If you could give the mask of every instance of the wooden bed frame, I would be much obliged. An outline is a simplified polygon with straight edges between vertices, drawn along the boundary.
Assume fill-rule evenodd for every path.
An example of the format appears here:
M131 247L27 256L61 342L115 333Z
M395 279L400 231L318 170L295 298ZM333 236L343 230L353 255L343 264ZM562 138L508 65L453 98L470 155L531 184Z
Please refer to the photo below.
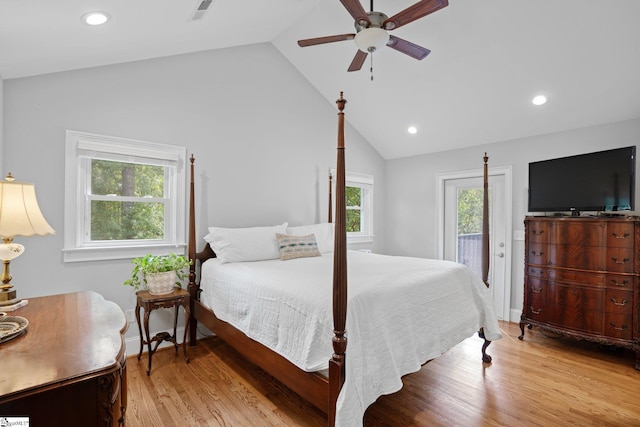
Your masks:
M250 361L279 380L302 397L327 414L329 426L335 426L336 402L345 378L345 362L347 343L345 332L347 301L347 257L344 136L344 109L346 102L341 91L340 97L336 102L338 109L338 126L337 159L335 181L335 227L333 289L333 320L334 324L333 355L329 362L328 378L318 373L305 372L286 359L260 343L250 338L229 324L217 318L215 314L201 303L199 298L200 290L196 272L204 261L216 256L208 243L201 252L196 252L194 185L194 156L190 158L191 165L189 231L188 255L193 262L190 269L188 289L191 297L191 314L188 327L190 346L196 345L196 330L197 322L201 323ZM488 232L488 158L485 153L484 165L483 243L482 247L483 281L488 286L489 259L488 254L489 243ZM482 357L485 363L491 363L491 358L485 351L490 342L485 338L482 329L478 334L483 338ZM329 211L329 223L333 220L330 206ZM331 207L331 182L329 195Z

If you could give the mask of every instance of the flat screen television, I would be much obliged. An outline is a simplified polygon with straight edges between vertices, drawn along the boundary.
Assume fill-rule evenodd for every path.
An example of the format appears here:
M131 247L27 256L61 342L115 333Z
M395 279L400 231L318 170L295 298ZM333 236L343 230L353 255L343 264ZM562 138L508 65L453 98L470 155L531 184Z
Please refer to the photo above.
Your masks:
M635 146L621 148L529 163L529 184L528 207L529 212L570 212L574 215L579 215L583 211L605 212L627 210L634 210L635 180Z

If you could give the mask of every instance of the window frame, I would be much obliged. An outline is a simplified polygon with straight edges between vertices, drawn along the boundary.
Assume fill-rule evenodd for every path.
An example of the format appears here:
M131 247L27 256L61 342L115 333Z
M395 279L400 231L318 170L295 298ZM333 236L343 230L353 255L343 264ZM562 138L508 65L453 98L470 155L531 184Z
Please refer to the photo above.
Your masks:
M75 262L120 259L128 259L148 254L161 255L169 252L186 253L186 148L182 147L71 130L66 130L65 176L65 206L64 219L65 225L63 255L63 262ZM90 196L91 159L98 159L112 161L126 161L163 166L165 167L165 200L165 238L161 240L149 240L87 241L85 237L90 226L90 218L91 200L96 196Z
M356 187L362 189L360 210L361 212L361 232L347 232L347 243L371 243L374 239L373 227L374 219L374 175L345 171L345 187ZM333 194L335 194L335 180L332 180L333 190ZM335 177L336 172L335 169L331 169L332 176Z

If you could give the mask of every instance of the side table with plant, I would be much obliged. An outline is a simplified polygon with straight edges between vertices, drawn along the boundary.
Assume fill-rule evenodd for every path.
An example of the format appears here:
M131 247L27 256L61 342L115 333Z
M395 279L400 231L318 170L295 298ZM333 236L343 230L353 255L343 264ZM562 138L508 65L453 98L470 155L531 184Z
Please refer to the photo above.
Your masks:
M192 262L185 256L171 253L166 255L153 255L149 254L132 260L134 267L131 272L131 277L124 282L124 285L128 285L133 287L137 290L146 287L151 295L160 295L172 293L175 287L182 287L181 281L187 277L189 267Z

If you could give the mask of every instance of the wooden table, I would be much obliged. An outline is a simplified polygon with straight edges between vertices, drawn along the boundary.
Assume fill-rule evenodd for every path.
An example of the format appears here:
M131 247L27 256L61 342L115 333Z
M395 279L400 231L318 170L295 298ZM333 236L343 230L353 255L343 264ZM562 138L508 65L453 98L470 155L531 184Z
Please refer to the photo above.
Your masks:
M128 326L124 312L114 303L106 300L98 293L88 291L84 292L33 298L29 298L29 305L7 314L26 318L29 323L26 333L10 341L0 344L0 416L28 416L31 425L62 426L113 426L124 425L126 406L126 376L124 335Z
M186 347L186 340L190 315L189 292L183 289L176 288L171 294L157 295L150 294L148 290L143 290L136 292L137 299L136 310L136 320L138 325L140 338L140 350L138 356L139 361L143 351L144 345L148 345L148 364L147 375L150 375L153 355L162 341L167 341L173 343L177 354L178 350L178 346L176 334L177 330L177 323L179 307L182 306L185 311L185 326L183 340L182 344L185 360L188 364L189 359ZM150 339L149 322L149 318L151 311L160 308L175 308L173 330L173 336L167 332L160 332ZM144 336L140 317L141 309L144 309ZM155 346L151 345L155 342Z

